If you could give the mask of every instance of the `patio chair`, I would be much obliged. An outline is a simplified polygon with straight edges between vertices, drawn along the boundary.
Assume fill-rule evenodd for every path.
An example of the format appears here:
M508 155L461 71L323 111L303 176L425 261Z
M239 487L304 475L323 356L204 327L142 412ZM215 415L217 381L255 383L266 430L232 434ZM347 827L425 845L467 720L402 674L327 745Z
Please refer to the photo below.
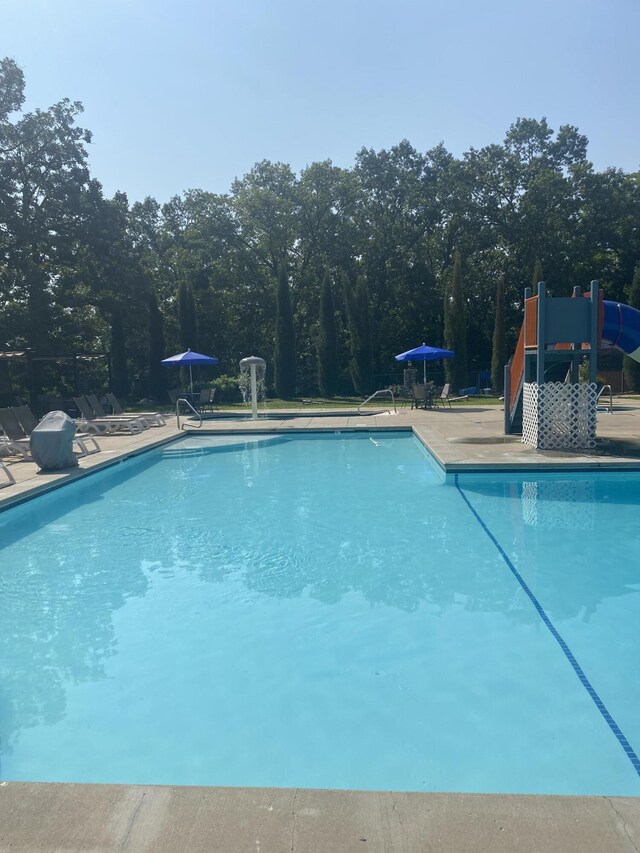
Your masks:
M19 407L12 407L12 411L23 430L26 437L30 438L33 431L38 424L38 421L29 406L23 406ZM79 450L78 456L82 457L99 452L101 449L94 436L87 433L76 434L73 441L77 446ZM92 449L89 449L88 441L92 444Z
M143 412L130 413L133 415L140 416L152 426L163 426L167 424L162 414L158 412L148 412ZM112 392L106 393L106 398L113 411L113 415L127 415L116 396Z
M199 402L199 393L195 391L192 395L190 391L180 389L172 389L167 392L174 412L179 399L186 401L190 407L197 409Z
M198 400L196 404L196 409L203 411L207 410L212 411L216 408L214 404L214 400L216 391L215 387L208 389L202 389Z
M448 403L451 409L451 403L468 399L468 395L465 395L453 397L450 396L450 383L446 383L443 387L442 391L439 398L436 398L436 406L439 402L444 408L445 403Z
M93 410L88 401L85 397L74 397L73 400L81 415L80 420L75 422L84 430L90 432L96 432L103 435L116 433L121 430L130 434L138 434L142 432L143 428L140 419L125 419L114 416L102 418L97 418Z
M413 404L413 393L411 387L403 385L398 385L396 386L390 386L391 390L394 390L396 406L403 408L406 408L409 404L412 408Z
M412 387L412 396L411 409L415 408L426 407L426 392L425 385L421 384L414 384Z

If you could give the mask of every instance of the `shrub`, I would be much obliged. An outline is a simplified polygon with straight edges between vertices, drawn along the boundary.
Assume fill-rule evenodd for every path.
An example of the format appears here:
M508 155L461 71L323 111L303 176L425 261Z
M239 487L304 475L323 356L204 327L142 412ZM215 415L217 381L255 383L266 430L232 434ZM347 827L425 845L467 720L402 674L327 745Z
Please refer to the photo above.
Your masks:
M242 402L242 396L239 385L239 376L223 375L209 383L209 387L216 389L216 394L215 401L223 403L238 403Z

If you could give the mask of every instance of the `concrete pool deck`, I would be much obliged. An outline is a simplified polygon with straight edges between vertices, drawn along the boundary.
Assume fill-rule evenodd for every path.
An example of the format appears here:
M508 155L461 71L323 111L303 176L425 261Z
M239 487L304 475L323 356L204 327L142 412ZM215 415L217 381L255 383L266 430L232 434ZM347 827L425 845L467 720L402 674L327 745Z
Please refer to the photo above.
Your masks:
M209 851L213 853L302 851L346 853L353 851L558 851L640 851L640 798L402 793L314 790L93 785L1 782L0 787L0 852L89 851ZM502 410L496 406L470 405L432 411L400 410L397 415L333 416L303 408L295 419L250 422L245 420L206 421L206 431L234 441L240 435L306 430L414 429L447 470L640 468L640 404L620 400L615 413L598 415L599 448L592 454L534 452L515 437L502 435ZM138 434L99 438L101 453L81 459L79 470L39 475L31 462L8 462L17 484L0 490L0 509L183 435L173 423Z
M386 413L368 415L340 414L339 409L329 416L329 410L299 409L294 418L278 419L277 412L272 412L272 419L254 421L243 419L205 420L202 429L194 429L190 423L186 430L179 430L173 418L169 416L167 426L152 428L135 435L98 436L101 452L81 459L78 468L70 471L39 474L33 463L2 457L16 480L16 485L0 489L0 509L32 495L172 440L180 435L208 433L233 436L304 431L411 429L427 446L442 468L448 472L493 470L616 469L640 469L640 401L621 400L616 400L614 414L600 413L598 417L598 447L591 453L551 451L536 451L523 444L518 435L503 435L503 412L500 406L478 404L428 410L399 409L397 413Z

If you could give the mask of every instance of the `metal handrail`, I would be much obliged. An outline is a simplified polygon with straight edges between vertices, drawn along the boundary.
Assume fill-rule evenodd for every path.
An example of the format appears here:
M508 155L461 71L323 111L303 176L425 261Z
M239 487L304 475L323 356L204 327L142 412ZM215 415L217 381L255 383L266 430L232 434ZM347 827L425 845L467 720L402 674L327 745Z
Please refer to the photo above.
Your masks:
M397 410L395 402L395 398L392 389L380 389L372 394L364 401L358 406L358 414L362 414L361 408L374 398L379 395L388 393L391 395L394 411L397 414Z
M607 384L602 386L602 387L598 393L596 401L596 407L604 391L608 388L609 394L609 407L608 409L609 413L613 413L613 404L612 389L610 384Z
M185 429L185 427L180 425L180 403L185 403L198 418L199 422L198 426L194 428L200 429L202 427L203 419L201 415L193 406L189 401L184 398L178 398L176 401L176 408L177 428Z

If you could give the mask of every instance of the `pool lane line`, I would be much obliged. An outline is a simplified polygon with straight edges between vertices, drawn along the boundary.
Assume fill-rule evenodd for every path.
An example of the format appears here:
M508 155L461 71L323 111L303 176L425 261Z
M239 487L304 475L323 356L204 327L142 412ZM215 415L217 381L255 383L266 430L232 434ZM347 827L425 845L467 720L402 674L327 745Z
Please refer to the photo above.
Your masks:
M533 605L542 620L558 644L582 684L632 764L638 776L640 776L640 759L615 721L589 680L567 644L549 618L534 594L528 586L494 535L483 520L460 486L458 474L456 472L454 480L456 488L464 501L482 528L494 545L518 583Z

